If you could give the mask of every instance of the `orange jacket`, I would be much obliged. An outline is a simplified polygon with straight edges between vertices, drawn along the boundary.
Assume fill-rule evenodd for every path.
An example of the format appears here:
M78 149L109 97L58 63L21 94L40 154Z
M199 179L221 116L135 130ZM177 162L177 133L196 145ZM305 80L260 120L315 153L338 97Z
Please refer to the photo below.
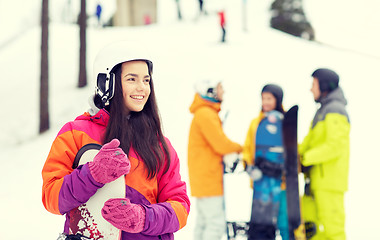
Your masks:
M76 155L81 148L87 144L92 143L100 144L104 132L109 120L109 113L103 109L93 116L88 113L82 115L64 125L53 142L52 146L42 171L43 182L42 191L42 200L46 209L55 214L66 214L64 232L69 233L70 222L77 211L78 206L86 202L103 184L97 183L89 172L88 163L73 170L72 166ZM160 169L154 179L147 179L147 173L143 159L131 148L128 154L128 158L131 162L131 170L125 177L126 190L125 195L132 203L139 204L146 210L145 229L140 233L131 233L123 232L122 239L137 239L141 240L156 239L158 235L163 239L174 239L173 233L185 226L190 209L190 202L186 190L186 184L181 180L180 171L180 162L176 152L169 140L165 138L167 142L171 161L167 173ZM83 226L91 226L91 218L83 218Z
M194 115L190 129L188 147L188 165L190 185L191 195L195 197L204 197L219 196L223 195L223 162L222 158L225 154L242 151L242 146L230 140L223 131L221 121L218 114L220 110L220 103L210 101L203 99L200 95L196 94L193 102L190 108L190 112Z

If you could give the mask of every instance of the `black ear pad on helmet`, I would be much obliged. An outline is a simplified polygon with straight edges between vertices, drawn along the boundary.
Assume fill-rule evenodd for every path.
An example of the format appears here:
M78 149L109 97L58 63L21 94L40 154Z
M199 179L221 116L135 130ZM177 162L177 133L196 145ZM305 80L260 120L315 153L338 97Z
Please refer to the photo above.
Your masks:
M97 86L99 90L103 93L105 93L106 89L105 88L107 87L105 87L107 79L107 74L103 73L99 73L97 77Z
M209 97L213 97L212 98L216 97L216 89L214 88L208 88L207 91L206 95Z
M110 73L109 75L105 73L99 73L97 77L97 86L98 90L97 93L101 99L103 103L105 103L113 97L114 93L114 89L115 75L114 73Z

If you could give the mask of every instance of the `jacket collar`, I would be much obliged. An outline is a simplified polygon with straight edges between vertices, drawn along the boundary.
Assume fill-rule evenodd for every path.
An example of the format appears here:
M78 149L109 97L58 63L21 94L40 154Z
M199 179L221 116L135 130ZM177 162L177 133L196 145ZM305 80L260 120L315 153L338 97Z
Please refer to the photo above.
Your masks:
M218 112L221 110L221 104L222 103L218 102L209 101L203 98L198 94L195 94L194 99L189 109L191 113L193 113L198 109L201 107L205 107L203 106L209 107L213 109Z
M100 109L95 115L91 115L89 112L85 112L85 113L77 117L75 120L85 120L93 122L99 125L106 126L107 126L110 116L108 111L104 109Z
M323 105L324 105L332 101L338 101L344 104L345 105L347 105L347 101L341 88L339 87L338 87L326 95L325 97L321 98L319 102Z

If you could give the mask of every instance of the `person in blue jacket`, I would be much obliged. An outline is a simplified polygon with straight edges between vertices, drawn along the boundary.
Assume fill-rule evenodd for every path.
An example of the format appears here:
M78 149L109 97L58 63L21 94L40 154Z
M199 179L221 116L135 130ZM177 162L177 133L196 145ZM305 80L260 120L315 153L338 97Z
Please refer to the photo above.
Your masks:
M259 125L268 113L275 110L281 115L285 112L282 104L283 98L283 91L281 87L275 84L268 84L263 87L261 94L262 98L262 108L259 114L259 116L251 121L249 129L247 133L243 151L243 161L249 174L254 181L259 179L262 174L266 174L268 169L260 166L259 159L255 159L256 148L257 130ZM276 229L279 229L282 239L285 240L289 240L288 226L285 182L283 181L281 185L280 202L277 219L276 223L258 224L252 220L258 216L252 215L248 233L248 239L251 240L255 239L264 240L274 240L276 236Z

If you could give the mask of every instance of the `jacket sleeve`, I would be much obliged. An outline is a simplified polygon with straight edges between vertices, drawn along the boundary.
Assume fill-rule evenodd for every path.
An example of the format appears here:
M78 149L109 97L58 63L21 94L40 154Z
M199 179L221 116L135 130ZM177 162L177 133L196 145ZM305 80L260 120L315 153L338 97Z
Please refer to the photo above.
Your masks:
M325 140L306 150L303 156L302 165L307 166L314 165L330 161L336 159L341 156L343 150L345 150L346 144L349 138L349 132L350 126L347 120L346 116L336 113L330 113L326 115L324 122L325 126ZM316 124L314 132L316 130L321 130L320 128L316 129L317 125Z
M256 136L257 128L259 124L261 119L260 116L259 117L252 120L249 127L246 137L245 142L243 148L243 161L248 165L250 165L254 163L255 148Z
M194 117L194 119L202 132L208 143L210 144L214 151L221 155L224 155L229 153L238 152L238 153L242 151L242 146L239 144L232 141L226 136L224 132L221 124L220 119L217 113L207 108L203 108L198 111Z
M181 179L180 172L180 163L177 154L168 141L167 141L170 151L171 161L169 169L166 173L159 173L158 190L158 203L150 205L144 205L146 212L146 220L144 229L142 233L148 235L155 236L167 233L174 233L186 225L187 219L190 209L190 201L187 194L186 185Z
M64 214L74 208L86 202L103 184L98 183L94 180L89 171L88 164L81 166L74 170L72 167L75 156L81 146L81 142L85 141L88 136L83 134L83 132L77 132L73 130L70 123L67 123L61 130L54 141L52 145L46 161L42 170L43 185L42 188L42 200L45 207L48 211L57 214ZM74 141L77 137L79 142Z
M306 151L308 150L309 146L309 144L311 136L311 132L312 130L310 126L308 134L305 136L301 144L298 145L298 151L299 155L303 156Z

